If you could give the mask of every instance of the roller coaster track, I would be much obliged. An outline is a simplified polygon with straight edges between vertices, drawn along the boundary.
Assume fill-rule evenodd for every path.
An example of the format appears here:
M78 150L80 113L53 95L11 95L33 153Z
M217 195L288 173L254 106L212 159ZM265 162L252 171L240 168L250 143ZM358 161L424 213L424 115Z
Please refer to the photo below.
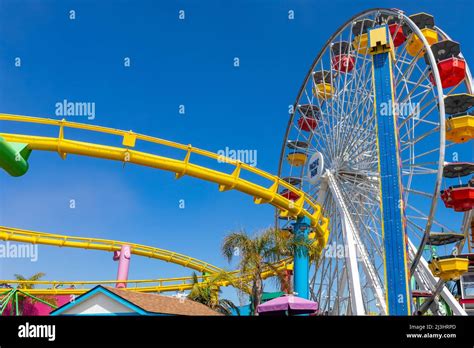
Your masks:
M280 210L280 216L291 218L308 217L313 229L315 242L320 253L327 243L329 219L323 216L321 206L302 191L276 176L242 162L194 147L132 132L97 126L66 121L17 115L0 114L0 121L16 122L58 127L58 137L50 137L5 133L0 134L6 141L26 144L32 150L57 152L64 160L68 154L80 155L135 164L174 172L177 179L186 175L218 184L221 192L233 189L253 196L256 204L268 203ZM102 239L73 237L1 227L0 232L0 239L37 244L42 244L109 251L119 250L122 243L132 246L132 253L182 265L201 272L217 273L222 269L193 258L161 249L135 244ZM40 281L34 282L28 281L0 280L4 284L18 284L27 283L35 285L49 285L49 289L28 289L30 294L80 294L90 290L86 288L63 289L56 286L63 284L78 286L97 284L114 284L117 280L103 281ZM136 285L127 289L145 292L157 292L186 290L192 287L192 277L126 281ZM122 147L111 146L74 140L65 138L65 132L67 128L118 136L122 138ZM133 150L137 140L184 151L184 160ZM225 163L234 167L231 174L190 162L191 155L214 160L219 164ZM285 259L263 272L264 278L274 275L274 270L284 268L292 259ZM297 194L299 198L294 202L279 194L280 187ZM268 182L267 186L242 178L243 171ZM237 281L245 281L246 277L234 272ZM201 281L206 277L200 277Z
M125 163L131 163L174 172L177 178L186 175L218 184L220 192L234 189L252 196L256 204L268 203L279 209L282 217L296 218L305 216L309 218L313 229L316 233L316 240L323 248L327 240L329 219L323 216L321 206L302 191L276 176L268 173L245 163L194 147L132 132L97 126L66 121L7 114L0 114L0 121L7 121L54 126L58 127L58 137L47 137L41 136L0 133L1 137L10 142L25 143L32 150L37 150L58 152L64 160L67 154L80 155L118 161ZM65 131L68 127L92 132L113 135L122 137L122 147L110 146L87 142L78 141L65 138ZM135 146L136 140L139 140L185 151L184 159L176 159L138 151L130 149ZM215 160L218 165L224 163L234 166L233 173L227 173L190 162L191 155L197 155ZM242 170L272 183L269 188L242 178L241 174ZM279 194L278 190L282 187L296 194L299 198L294 202Z
M38 232L0 226L0 240L39 244L62 247L80 248L94 250L107 251L111 252L120 251L122 245L129 245L131 248L131 253L136 255L143 256L168 262L176 264L201 272L213 273L222 272L221 268L215 266L200 260L178 253L158 248L132 243L112 240L93 238L86 238Z
M173 263L202 272L215 273L223 271L223 269L200 260L188 256L158 248L127 242L103 239L70 236L25 230L0 226L0 240L37 244L61 247L79 248L112 252L120 249L122 245L129 245L133 254ZM90 287L80 288L84 286L99 285L113 286L118 280L94 281L36 281L0 280L0 284L18 285L25 284L47 286L47 288L38 288L25 290L30 294L35 295L60 294L73 294L78 295L90 290ZM127 284L127 290L143 292L157 292L182 291L191 289L193 285L192 277L171 278L136 280L120 281ZM265 269L261 277L266 278L274 275L276 270L284 269L292 261L290 257L274 264L272 269ZM247 277L240 275L238 271L228 272L235 276L234 283L244 283ZM198 280L205 281L208 276L198 276ZM220 286L227 286L230 282L223 281ZM58 286L70 286L75 288L58 288ZM4 290L8 292L8 288L0 289L0 293Z

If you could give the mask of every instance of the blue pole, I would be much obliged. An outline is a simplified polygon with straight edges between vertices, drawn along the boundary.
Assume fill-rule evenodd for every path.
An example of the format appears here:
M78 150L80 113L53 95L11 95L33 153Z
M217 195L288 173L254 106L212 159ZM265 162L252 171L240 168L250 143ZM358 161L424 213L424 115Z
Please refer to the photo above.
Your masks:
M380 188L382 223L382 234L384 242L384 261L387 308L390 315L410 315L410 302L408 282L405 221L404 211L402 202L401 163L399 156L399 144L397 124L397 116L394 106L396 102L393 82L392 63L393 48L388 28L386 25L369 29L369 46L372 52L373 66L374 110L375 110L377 141L378 163L380 174Z
M295 248L294 263L294 274L293 278L294 284L294 291L298 297L309 299L309 259L308 248L305 246L298 246ZM308 241L310 222L309 218L305 217L302 217L297 219L295 223L293 223L293 230L295 241Z

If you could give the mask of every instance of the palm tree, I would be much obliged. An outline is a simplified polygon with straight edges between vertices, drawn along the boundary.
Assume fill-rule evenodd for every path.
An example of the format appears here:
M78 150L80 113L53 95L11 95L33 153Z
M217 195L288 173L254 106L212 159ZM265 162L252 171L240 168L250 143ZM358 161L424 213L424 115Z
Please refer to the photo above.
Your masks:
M27 278L20 274L14 274L15 279L18 281L23 281L21 282L28 281L37 281L44 277L47 274L40 272L39 272L35 274L28 278ZM32 289L34 288L34 284L30 283L23 283L19 284L18 288L23 290Z
M206 279L200 282L196 273L193 273L192 278L192 288L188 296L187 296L190 300L201 303L218 312L227 315L232 315L234 312L240 315L238 307L231 301L226 299L220 299L219 294L221 293L220 286L225 285L230 285L237 286L234 282L234 277L229 273L224 271L219 273L209 275Z
M36 286L32 283L28 283L28 281L33 281L31 282L37 281L44 277L46 274L42 272L39 272L27 278L20 274L14 274L15 279L23 282L18 285L18 289L25 291L27 294L27 290L32 289ZM53 296L35 296L38 298L51 304L56 305L56 298ZM21 312L23 309L24 301L26 300L26 296L18 296L18 304ZM31 304L38 301L31 297Z
M225 237L222 246L222 253L230 263L235 257L239 257L239 261L238 266L241 274L247 276L250 284L251 307L253 314L260 302L264 287L262 273L266 267L271 267L271 261L275 258L276 244L275 231L272 229L268 229L261 234L251 237L244 231L233 232Z
M239 257L239 269L241 274L245 275L251 285L249 293L251 298L251 307L253 314L261 302L264 286L262 275L263 270L272 270L283 290L291 294L291 285L285 271L276 268L274 264L284 258L292 256L302 247L307 247L311 259L317 252L316 248L312 241L294 238L274 228L268 228L261 233L254 236L250 236L244 231L232 232L224 238L222 246L222 253L230 263L235 257Z

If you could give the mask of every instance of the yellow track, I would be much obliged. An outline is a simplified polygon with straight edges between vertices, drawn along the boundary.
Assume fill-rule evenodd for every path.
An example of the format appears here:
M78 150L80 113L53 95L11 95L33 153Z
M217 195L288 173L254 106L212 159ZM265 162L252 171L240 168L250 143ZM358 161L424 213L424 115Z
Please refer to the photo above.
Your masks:
M114 287L118 280L80 281L32 281L4 280L0 280L0 284L18 285L27 284L37 286L47 286L47 288L40 288L26 289L25 291L33 295L80 295L90 290L92 286L101 285ZM192 277L177 277L175 278L165 278L157 279L135 280L121 281L121 283L127 283L127 287L122 290L127 290L141 292L151 292L155 293L190 290L193 285L193 281ZM235 274L236 278L234 280L235 284L245 284L246 277L239 275L238 271L234 271L230 274ZM286 259L273 266L280 270L284 269L286 265L292 262L292 259ZM262 278L265 279L275 275L274 270L267 270L262 273ZM201 283L206 280L206 276L197 276ZM219 286L228 286L229 282L221 282ZM60 285L66 287L74 286L74 288L55 288ZM0 289L0 293L11 290L8 288Z
M0 133L2 137L8 141L28 144L29 148L33 150L53 151L58 152L64 159L67 154L81 155L141 165L174 172L177 178L186 175L212 182L217 183L220 191L234 189L253 196L256 204L267 203L272 204L281 211L281 215L294 218L305 216L309 218L318 236L325 237L327 233L328 219L321 214L321 206L300 190L276 176L244 163L232 159L226 158L214 153L185 145L128 131L66 121L6 114L0 114L0 121L27 122L25 123L48 125L58 127L58 137L45 137L41 136ZM67 139L65 137L65 128L71 128L112 135L122 136L125 147L109 146ZM184 151L184 159L175 159L133 150L136 139ZM190 162L191 154L216 160L216 163L225 162L235 167L233 173L226 173L199 165ZM241 177L241 171L246 171L270 182L271 186L267 187L251 182ZM294 203L278 193L278 189L282 187L295 193L301 197Z
M222 271L221 268L191 257L162 249L128 242L91 238L86 238L31 231L0 226L0 240L65 247L79 248L112 252L120 249L122 245L130 245L132 254L161 260L184 266L202 272L216 273ZM111 286L117 283L117 280L97 281L36 281L0 280L0 284L28 284L48 286L48 288L27 289L27 292L34 295L59 294L74 294L79 295L91 289L83 286L91 285L106 285ZM192 277L169 278L122 281L127 283L127 290L146 292L156 292L179 291L191 289L192 285ZM274 264L274 269L283 269L293 261L289 258ZM230 273L235 275L235 282L245 282L245 276L240 276L237 270ZM267 270L262 273L263 279L274 275L273 270ZM67 289L55 288L59 285L68 286L74 285L75 289ZM206 276L198 276L198 280L204 281ZM227 282L222 282L221 286L228 286ZM5 291L10 290L6 287Z
M138 255L173 263L201 272L214 273L222 271L220 268L200 260L178 253L158 248L138 244L119 241L93 238L87 238L31 231L0 226L0 240L10 241L65 247L79 248L112 252L120 250L122 245L130 245L132 254Z
M329 219L323 216L321 206L302 191L276 176L239 161L223 157L211 152L169 141L128 131L66 121L7 114L0 114L0 121L18 122L58 127L58 137L53 137L0 133L1 137L8 141L28 144L29 149L58 152L64 160L67 154L81 155L141 165L174 172L177 178L186 175L218 184L220 192L234 189L252 196L256 204L268 203L279 209L282 217L296 218L305 216L310 219L318 249L321 251L327 243ZM113 251L118 250L120 242L64 236L7 228L2 228L0 232L1 239L14 240L31 243L41 243L51 245L84 248ZM201 271L217 272L219 268L187 256L159 249L131 243L127 243L134 247L134 253L180 264ZM99 133L121 137L123 147L118 147L67 139L64 132L67 128L83 130L95 134ZM190 289L190 277L153 280L129 281L131 283L157 283L158 285L132 288L135 290L154 292ZM176 159L139 151L133 149L137 140L183 151L183 159ZM205 158L215 160L216 164L225 163L234 167L233 173L227 173L190 162L192 156L198 158ZM88 289L31 289L31 294L58 293L82 293ZM246 172L268 182L269 186L263 186L242 178L241 172ZM279 194L281 187L297 194L300 198L294 202ZM101 284L100 280L89 282L67 282L67 284ZM19 283L14 281L0 281L7 283ZM265 277L274 274L269 270ZM43 284L55 285L54 281ZM115 281L107 281L104 283L115 283Z
M92 286L101 285L114 287L118 280L80 281L36 281L0 280L0 284L18 285L27 284L37 286L47 286L47 288L42 288L26 289L25 291L33 295L80 295L90 290ZM121 283L127 283L127 287L122 290L127 290L147 293L150 292L155 293L190 290L193 286L192 277L177 277L175 278L165 278L157 279L135 280L121 281ZM230 272L236 275L234 282L237 284L245 284L245 277L238 276L238 271ZM284 269L288 263L292 262L291 258L280 262L275 266L279 269ZM265 279L275 275L274 270L267 270L262 273L262 278ZM205 281L206 277L200 275L198 278L201 282ZM10 290L9 288L0 289L0 294ZM228 286L229 282L222 282L219 286ZM60 285L66 287L74 286L74 288L55 288Z

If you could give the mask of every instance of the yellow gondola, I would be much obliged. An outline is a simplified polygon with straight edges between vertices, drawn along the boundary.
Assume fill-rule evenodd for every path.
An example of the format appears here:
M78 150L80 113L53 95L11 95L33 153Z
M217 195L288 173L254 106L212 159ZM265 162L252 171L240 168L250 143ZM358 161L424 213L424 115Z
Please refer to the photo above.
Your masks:
M474 116L466 114L467 115L453 116L447 119L446 132L446 140L456 143L463 143L468 141L474 138Z
M320 84L316 84L313 88L313 95L317 97L318 98L326 100L332 98L335 92L334 88L331 84L327 83L318 83Z
M302 166L306 163L307 157L308 156L304 153L300 152L292 152L287 155L287 159L290 165L297 167Z
M352 44L353 48L359 53L363 55L368 54L368 30L373 27L374 23L372 20L365 19L365 20L356 21L353 26L352 30L354 37Z
M366 33L355 36L352 42L352 45L355 50L359 53L364 55L368 54L368 48L367 50L368 44L368 35L369 34Z
M313 73L314 86L313 89L313 95L318 98L325 100L332 98L335 92L334 86L332 84L332 76L330 71L326 71L317 71Z
M432 259L429 263L429 267L434 276L438 277L445 281L455 280L459 279L461 275L468 271L469 261L467 258L456 257L452 257L444 258L438 258Z
M421 13L410 16L410 18L414 23L421 31L430 46L438 41L438 35L435 29L435 24L433 16L425 13ZM424 51L420 52L423 48L423 43L422 39L415 34L411 30L408 26L404 26L404 31L408 37L407 39L406 48L408 54L412 56L417 56L419 53L419 57L423 56L425 52Z
M408 37L408 41L406 45L406 49L408 54L412 56L416 56L420 51L423 47L423 42L414 32ZM431 45L438 42L438 34L434 29L426 28L420 30L428 42L430 46ZM420 57L424 55L424 52L420 52Z

